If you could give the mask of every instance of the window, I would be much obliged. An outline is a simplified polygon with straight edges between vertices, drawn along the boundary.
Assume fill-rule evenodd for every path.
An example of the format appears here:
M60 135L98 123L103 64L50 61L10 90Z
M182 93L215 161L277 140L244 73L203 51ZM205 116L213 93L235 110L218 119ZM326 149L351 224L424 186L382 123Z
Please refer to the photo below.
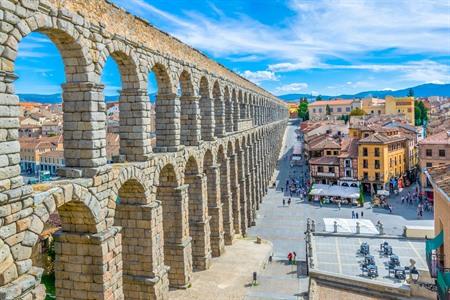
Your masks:
M346 112L350 112L351 111L350 107L346 107Z
M426 149L426 156L432 156L432 149Z
M334 151L333 155L334 153L334 155L338 155L338 151Z
M380 169L380 161L379 160L375 160L374 164L375 168L376 169Z
M342 112L342 108L340 107L338 107L337 110L337 112Z
M373 150L375 150L374 153L375 158L376 157L380 157L380 150L378 147Z
M326 153L327 155L331 155L331 151L329 150L327 150Z
M370 134L366 133L364 134L364 138L368 137L369 135Z
M322 113L322 108L319 108L319 113Z
M345 166L347 167L351 167L351 160L347 159L345 161Z
M431 168L432 167L432 163L431 162L427 162L426 165L427 168Z
M329 112L333 112L333 108L331 106L329 110L331 111Z
M363 156L368 156L368 149L364 147L363 150Z
M440 149L439 152L439 156L441 157L445 157L445 150L444 149Z
M380 180L380 173L376 172L375 175L375 180L378 181Z
M371 114L375 113L373 112L375 111L371 110Z
M363 162L363 168L368 168L368 160L364 159Z
M317 109L313 108L313 113L316 113L316 110Z
M351 170L346 170L345 174L347 178L348 177L352 177Z
M323 172L323 168L324 167L320 166L317 168L318 172Z
M364 180L368 180L368 173L366 172L363 173L363 178Z
M328 169L330 173L334 173L335 172L335 168L333 167L328 167Z

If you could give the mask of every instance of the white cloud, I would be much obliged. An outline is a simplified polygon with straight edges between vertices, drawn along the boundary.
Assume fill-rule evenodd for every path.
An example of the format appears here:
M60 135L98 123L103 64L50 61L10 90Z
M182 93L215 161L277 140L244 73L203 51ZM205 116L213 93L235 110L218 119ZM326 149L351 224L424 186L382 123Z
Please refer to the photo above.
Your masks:
M284 93L288 93L305 92L308 87L308 84L306 83L292 83L290 84L283 85L279 87L278 87L275 89L276 93L282 94Z
M276 81L279 79L278 78L274 72L268 71L251 71L247 70L240 74L249 80L255 83L259 83L263 81Z
M318 0L314 1L288 0L289 7L294 14L285 22L269 25L242 14L230 13L210 4L214 17L208 16L198 11L184 10L182 16L163 11L142 0L113 0L134 13L151 20L160 19L165 29L181 40L197 48L207 51L217 57L228 57L231 61L240 62L245 61L249 62L269 59L275 62L267 66L267 71L272 72L266 80L268 73L255 74L249 73L249 77L256 82L276 79L274 72L285 72L315 68L362 69L377 72L399 71L403 79L418 82L449 82L448 69L437 67L435 61L428 61L430 66L418 65L413 54L439 56L448 55L450 26L449 19L450 2L437 0L418 1L402 0L392 1L354 0ZM367 55L375 52L386 61L391 57L409 59L405 65L373 64L367 63ZM327 64L330 60L344 62L347 64L338 66Z

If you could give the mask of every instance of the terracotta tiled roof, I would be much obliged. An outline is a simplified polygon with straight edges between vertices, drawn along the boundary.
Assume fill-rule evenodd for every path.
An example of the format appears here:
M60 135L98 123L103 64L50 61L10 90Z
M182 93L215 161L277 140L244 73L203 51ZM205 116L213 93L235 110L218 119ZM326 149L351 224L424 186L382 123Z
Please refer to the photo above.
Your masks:
M447 196L448 197L450 193L450 164L428 168L428 172L431 178L432 178L432 182L440 188Z
M349 105L353 103L353 100L346 100L338 99L338 100L320 101L316 101L312 103L309 104L309 107L319 106L323 106L330 105L330 106L335 105Z
M369 143L382 144L400 141L405 140L405 138L398 135L392 136L388 136L382 133L379 133L377 132L367 137L360 140L359 143Z
M335 156L322 156L324 157L313 158L309 160L309 164L312 165L312 164L329 165L339 165L339 158Z
M343 158L345 157L348 157L353 158L358 156L358 139L352 138L344 138L341 143L341 154L338 156Z
M447 132L449 131L443 131L436 134L429 136L426 138L420 141L419 144L442 144L440 145L446 144L450 144L450 134Z
M326 138L326 139L320 141L312 146L311 145L311 150L315 150L330 149L341 149L341 147L337 142L330 138Z

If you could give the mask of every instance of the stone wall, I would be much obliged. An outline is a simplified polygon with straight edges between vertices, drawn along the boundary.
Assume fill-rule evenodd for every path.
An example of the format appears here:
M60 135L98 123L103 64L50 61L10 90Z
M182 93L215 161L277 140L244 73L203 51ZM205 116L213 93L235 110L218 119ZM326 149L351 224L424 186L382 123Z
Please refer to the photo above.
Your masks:
M191 284L192 272L209 268L212 256L221 256L237 235L245 234L248 227L254 225L256 213L277 160L288 114L286 106L272 95L212 61L188 46L104 1L22 0L0 0L0 289L0 299L44 299L44 288L40 282L42 270L32 265L31 252L51 214L58 211L63 227L56 237L56 282L58 299L167 299L168 287L185 288ZM22 38L35 31L46 34L57 46L64 61L66 82L63 86L64 142L66 168L61 171L62 179L35 190L30 185L24 185L20 172L20 150L18 139L19 113L18 98L14 93L14 64ZM109 165L106 159L105 101L100 78L106 59L110 56L117 62L122 76L122 89L120 93L120 163ZM147 88L148 74L154 71L158 84L156 107L156 146L152 149L150 142L150 108Z

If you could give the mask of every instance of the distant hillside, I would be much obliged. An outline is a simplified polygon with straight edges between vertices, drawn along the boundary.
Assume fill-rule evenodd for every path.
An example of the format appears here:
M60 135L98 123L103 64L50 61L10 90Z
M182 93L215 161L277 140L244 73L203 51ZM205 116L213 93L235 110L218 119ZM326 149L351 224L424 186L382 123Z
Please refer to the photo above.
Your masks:
M346 99L353 98L363 98L369 96L383 98L388 95L392 96L397 97L407 96L409 88L398 90L382 90L368 91L362 92L355 94L347 94L332 96L321 95L322 99L326 100L330 98L342 98ZM434 84L430 83L412 87L415 97L441 96L450 96L450 84ZM302 97L312 97L308 94L289 94L278 96L279 98L289 102L292 101L298 101Z
M42 94L18 94L18 96L20 100L20 102L29 102L42 103L55 104L62 103L62 95L60 94L40 95ZM105 96L106 103L107 102L116 102L120 99L118 95L114 96ZM150 98L150 102L154 103L156 99L156 93L149 94Z

